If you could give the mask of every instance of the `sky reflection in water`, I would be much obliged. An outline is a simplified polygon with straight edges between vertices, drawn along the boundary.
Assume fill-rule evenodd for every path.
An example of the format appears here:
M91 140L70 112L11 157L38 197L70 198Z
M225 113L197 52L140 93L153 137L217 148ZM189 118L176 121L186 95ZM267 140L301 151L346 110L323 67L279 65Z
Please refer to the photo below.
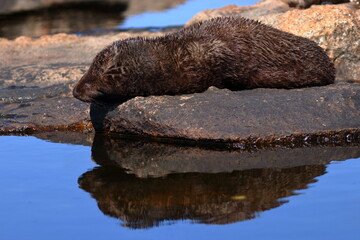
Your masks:
M259 1L257 0L245 0L241 1L237 0L197 0L189 0L182 4L175 7L177 8L168 9L162 12L147 12L129 17L123 20L125 21L118 27L123 28L130 28L159 27L174 26L178 25L182 25L189 21L195 14L206 9L211 9L220 8L224 6L231 5L249 6Z

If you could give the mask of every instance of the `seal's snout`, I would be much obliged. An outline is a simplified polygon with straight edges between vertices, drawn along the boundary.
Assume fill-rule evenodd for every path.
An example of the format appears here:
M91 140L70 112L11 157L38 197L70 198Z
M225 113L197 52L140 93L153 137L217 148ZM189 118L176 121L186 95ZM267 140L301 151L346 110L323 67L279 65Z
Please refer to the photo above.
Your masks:
M84 96L86 96L85 91L86 91L84 87L84 84L78 83L80 84L78 84L74 87L73 92L72 91L74 97L82 101L83 101L87 102L87 98Z
M74 88L73 91L73 96L78 99L84 102L97 103L122 103L128 100L130 98L119 95L109 93L105 93L104 91L96 89L96 86L92 84L88 83L79 82Z
M102 92L95 89L90 85L92 84L87 83L81 84L81 83L77 85L76 85L73 90L73 96L78 99L85 102L93 102L97 100L97 99L101 99L104 94Z
M81 100L80 97L80 95L77 90L76 86L75 86L72 92L73 96L78 99Z

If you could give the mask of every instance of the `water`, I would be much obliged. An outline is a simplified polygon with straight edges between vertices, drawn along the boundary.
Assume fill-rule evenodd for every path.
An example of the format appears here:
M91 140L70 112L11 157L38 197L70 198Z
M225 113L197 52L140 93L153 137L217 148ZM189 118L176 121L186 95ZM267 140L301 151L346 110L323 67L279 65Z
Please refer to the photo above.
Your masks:
M211 9L220 8L228 5L232 5L249 6L259 1L257 0L245 0L241 1L237 0L189 0L182 4L175 7L177 8L168 9L161 12L147 12L128 17L120 24L119 28L130 28L161 27L181 25L185 24L188 21L197 13L206 9Z
M89 1L81 4L67 4L46 8L42 8L31 11L7 13L0 11L0 37L11 39L21 36L37 37L42 35L59 33L96 34L106 33L123 29L134 28L155 28L184 24L197 13L205 9L211 9L233 4L246 6L257 2L257 0L247 0L243 1L233 0L162 0L163 4L155 4L155 1L139 1L129 0L129 2L115 5L97 4L102 1L93 2Z
M30 137L0 136L1 155L0 179L1 183L0 194L0 239L96 239L100 236L105 239L229 239L360 239L360 204L360 150L359 146L318 147L294 149L265 149L253 152L216 151L202 147L190 147L125 139L109 139L96 136L94 145L90 147L92 137L74 133L59 134L51 133ZM53 142L38 139L49 139Z

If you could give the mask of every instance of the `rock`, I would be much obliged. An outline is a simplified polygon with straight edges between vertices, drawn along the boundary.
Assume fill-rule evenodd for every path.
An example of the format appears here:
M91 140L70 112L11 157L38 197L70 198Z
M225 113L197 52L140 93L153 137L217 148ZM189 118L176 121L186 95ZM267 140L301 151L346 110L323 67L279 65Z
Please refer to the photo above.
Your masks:
M331 5L317 6L304 10L295 10L289 11L283 14L271 15L257 18L264 23L271 25L281 30L297 35L308 38L318 43L328 54L334 61L335 67L337 72L336 76L337 80L360 81L360 20L359 15L360 11L351 4L346 4L342 5Z
M96 54L107 45L119 39L137 36L157 36L163 33L157 33L141 32L139 33L122 33L104 36L94 37L78 37L74 35L65 34L47 35L37 39L33 39L26 37L20 37L14 40L0 39L0 55L5 57L0 59L0 88L4 88L12 86L31 86L44 87L62 83L74 83L81 78L91 63Z
M349 0L260 0L260 1L251 6L245 6L229 5L221 8L215 9L211 9L202 11L197 14L185 24L188 25L201 21L216 17L227 16L240 16L248 18L255 19L260 16L263 16L278 13L283 13L290 10L293 10L293 8L298 8L302 9L310 7L312 5L326 3L342 3L349 2Z
M336 4L345 3L350 1L352 0L262 0L259 2L276 1L280 1L285 3L289 5L289 7L297 8L301 8L302 9L311 7L312 5L329 4Z
M283 13L291 9L288 4L281 1L271 0L261 1L251 6L245 6L229 5L222 8L216 9L205 10L198 13L185 24L187 26L195 23L201 21L216 17L229 16L240 16L253 19L260 16L278 13Z
M354 4L329 5L313 6L308 9L292 9L283 1L271 0L267 0L254 5L250 7L241 7L231 6L220 9L211 10L207 10L196 15L186 24L192 24L198 21L219 16L231 15L242 16L258 20L281 30L289 32L299 36L308 38L318 43L328 54L334 61L335 66L337 70L336 80L360 81L360 9ZM278 11L280 13L272 14L271 10L274 12Z
M260 0L260 1L251 6L245 6L229 5L221 8L215 9L210 9L202 11L197 14L185 24L188 25L201 21L216 17L227 16L232 16L230 15L239 16L255 19L256 17L268 15L278 13L283 13L287 11L292 10L295 8L303 9L308 8L313 5L322 4L329 4L331 3L336 4L349 2L349 0ZM355 2L359 0L351 0Z
M325 133L356 129L360 129L360 84L341 83L329 86L287 90L281 89L258 89L233 92L225 89L221 90L211 87L207 92L188 95L176 96L164 96L140 97L130 100L115 108L106 108L93 104L91 108L91 119L95 128L101 131L124 134L132 134L156 137L164 137L208 141L242 142L247 140L254 141L273 141L286 138L293 135L300 134L304 135L308 134Z
M27 101L3 103L0 110L0 134L21 133L32 133L38 131L71 130L83 131L87 130L92 131L92 126L88 117L88 104L83 103L72 98L62 98L54 97L56 98L40 99L32 101Z
M18 102L39 99L49 98L61 96L64 97L72 97L72 84L68 84L56 84L55 85L41 88L42 87L34 87L28 86L30 87L23 86L15 87L17 86L10 87L6 89L2 89L0 93L0 102Z

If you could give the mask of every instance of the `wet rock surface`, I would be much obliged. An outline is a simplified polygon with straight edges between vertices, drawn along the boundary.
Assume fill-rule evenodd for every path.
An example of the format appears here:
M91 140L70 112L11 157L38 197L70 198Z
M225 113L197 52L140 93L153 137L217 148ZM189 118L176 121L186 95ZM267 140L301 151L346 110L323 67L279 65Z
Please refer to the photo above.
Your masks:
M41 131L66 130L91 131L91 124L88 117L88 106L72 98L54 97L56 98L44 99L46 100L39 99L31 101L12 102L2 103L0 113L0 134L23 133L31 133Z

